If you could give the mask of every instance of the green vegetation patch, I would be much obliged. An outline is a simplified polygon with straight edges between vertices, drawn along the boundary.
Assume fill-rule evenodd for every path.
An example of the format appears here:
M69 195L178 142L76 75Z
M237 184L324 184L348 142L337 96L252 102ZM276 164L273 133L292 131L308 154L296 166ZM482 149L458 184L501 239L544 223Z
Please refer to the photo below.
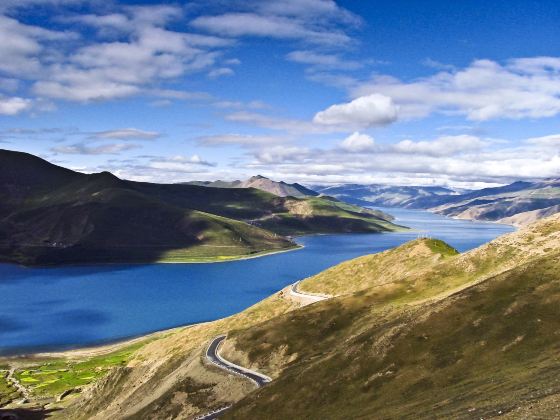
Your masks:
M454 256L460 253L457 250L449 245L443 241L438 239L430 239L425 239L424 243L430 248L430 250L441 255L444 257Z
M93 357L86 360L76 360L60 359L44 361L44 362L16 370L15 375L20 382L29 389L32 394L37 397L56 397L66 391L82 387L106 375L113 367L126 365L134 352L146 343L138 343L105 355Z
M21 396L17 390L7 379L8 371L3 369L3 366L1 371L0 369L0 408L19 398L21 398Z

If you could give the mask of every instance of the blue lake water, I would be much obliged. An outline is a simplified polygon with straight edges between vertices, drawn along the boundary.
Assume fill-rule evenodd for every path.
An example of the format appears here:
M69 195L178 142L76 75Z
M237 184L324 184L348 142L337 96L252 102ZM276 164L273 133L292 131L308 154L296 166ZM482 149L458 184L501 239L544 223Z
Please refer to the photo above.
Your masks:
M28 268L0 263L0 355L46 350L64 349L112 341L173 327L221 318L242 310L295 281L317 273L340 262L359 256L382 251L399 245L420 235L426 235L442 239L462 252L471 249L514 229L505 225L455 220L421 211L398 209L383 209L397 217L397 223L417 229L410 233L324 235L304 237L297 239L305 248L295 251L247 260L212 264L156 264L134 265L80 266L56 268Z

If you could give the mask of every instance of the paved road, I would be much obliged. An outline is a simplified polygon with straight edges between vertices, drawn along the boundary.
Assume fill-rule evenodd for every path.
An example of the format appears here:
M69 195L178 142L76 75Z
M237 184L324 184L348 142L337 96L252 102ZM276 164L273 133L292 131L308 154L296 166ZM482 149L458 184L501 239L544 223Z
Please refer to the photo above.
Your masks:
M301 281L296 281L298 282L293 283L290 288L290 294L296 297L304 300L305 304L305 305L328 299L328 297L324 296L306 293L299 292L297 289L300 282Z
M206 352L206 358L215 365L229 372L239 375L252 381L259 388L270 382L271 378L267 376L240 366L226 360L220 356L218 350L220 345L225 339L227 335L220 335L212 340L209 345ZM213 420L218 418L218 417L232 406L226 406L200 416L195 418L197 420Z
M259 387L263 386L271 381L270 377L235 364L226 360L220 356L218 350L219 346L225 339L227 335L222 335L213 339L207 349L206 356L209 361L223 369L249 379Z

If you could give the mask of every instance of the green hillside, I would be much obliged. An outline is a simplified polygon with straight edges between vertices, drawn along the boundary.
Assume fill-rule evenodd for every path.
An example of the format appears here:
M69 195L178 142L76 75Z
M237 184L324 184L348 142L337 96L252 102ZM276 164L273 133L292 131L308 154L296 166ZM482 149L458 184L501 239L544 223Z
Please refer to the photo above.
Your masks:
M386 281L383 274L360 259L345 264L355 264L357 273L368 273L370 286L355 293L321 302L267 321L260 325L230 334L236 346L229 358L246 356L251 364L264 372L276 372L277 379L263 389L251 394L232 409L224 418L244 418L250 413L255 418L486 418L515 410L552 395L560 395L560 384L557 380L560 352L557 336L560 326L560 216L534 225L529 230L509 235L464 255L449 255L429 268L406 270ZM301 286L322 290L322 279L332 284L332 270L309 280ZM276 359L276 369L270 370L270 359ZM379 255L380 263L392 254ZM352 277L343 276L347 283L353 284ZM279 354L285 362L277 368Z
M142 183L122 180L107 172L87 175L61 168L29 154L0 150L0 261L28 264L46 264L92 262L206 261L223 260L294 248L295 244L284 236L328 232L378 232L402 229L390 223L391 216L334 201L319 198L301 199L290 197L280 197L255 189L226 189L184 185Z

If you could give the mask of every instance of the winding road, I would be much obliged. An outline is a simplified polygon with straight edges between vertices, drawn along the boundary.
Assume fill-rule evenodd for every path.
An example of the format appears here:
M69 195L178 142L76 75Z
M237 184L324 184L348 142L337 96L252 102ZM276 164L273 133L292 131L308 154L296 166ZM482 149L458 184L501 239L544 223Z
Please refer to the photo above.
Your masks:
M303 304L303 306L313 303L328 299L330 297L320 295L305 293L301 292L297 290L298 286L301 281L297 281L291 285L289 291L290 295L299 299Z
M256 387L261 387L273 380L270 377L235 364L226 360L220 356L218 350L220 345L225 339L227 335L220 335L212 340L206 351L206 358L212 363L223 369L246 378L250 380L258 386Z
M250 380L259 388L272 381L270 377L260 373L235 364L223 358L219 353L219 347L226 338L226 334L215 337L210 343L206 351L206 359L213 364L229 372L243 377ZM300 302L304 306L320 301L324 300L330 297L299 292L297 288L299 281L289 286L289 294ZM196 418L196 420L212 420L217 418L225 411L232 406L226 406L205 414Z

